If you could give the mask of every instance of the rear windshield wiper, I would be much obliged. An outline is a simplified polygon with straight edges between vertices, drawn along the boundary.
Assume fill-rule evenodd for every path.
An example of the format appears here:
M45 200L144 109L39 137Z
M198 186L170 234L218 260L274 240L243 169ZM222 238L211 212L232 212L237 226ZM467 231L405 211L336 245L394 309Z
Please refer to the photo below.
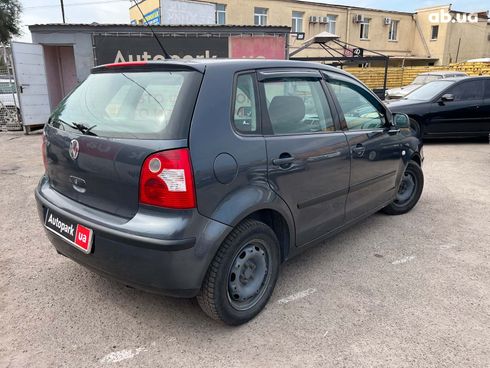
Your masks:
M98 125L94 125L89 127L83 123L73 122L71 124L67 124L70 126L75 129L76 129L83 133L81 134L88 135L97 136L97 134L93 133L94 132L90 131Z
M82 123L79 123L75 122L69 123L57 117L56 122L61 123L81 132L83 133L81 134L88 135L96 136L98 135L90 131L98 125L94 125L90 127L89 127Z

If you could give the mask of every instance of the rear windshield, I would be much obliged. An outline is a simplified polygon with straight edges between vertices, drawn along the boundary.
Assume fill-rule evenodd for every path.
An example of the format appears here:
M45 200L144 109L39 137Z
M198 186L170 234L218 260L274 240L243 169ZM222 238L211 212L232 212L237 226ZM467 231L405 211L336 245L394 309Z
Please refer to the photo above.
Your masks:
M56 128L105 137L151 139L181 139L187 137L189 124L198 90L201 76L198 72L190 71L154 71L152 72L125 72L92 74L66 98L61 102L51 116L50 123Z

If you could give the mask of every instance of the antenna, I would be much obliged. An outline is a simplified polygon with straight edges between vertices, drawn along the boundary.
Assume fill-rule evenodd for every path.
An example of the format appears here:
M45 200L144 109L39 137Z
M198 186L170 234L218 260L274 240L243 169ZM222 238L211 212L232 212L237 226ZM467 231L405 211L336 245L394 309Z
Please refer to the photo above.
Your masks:
M148 27L152 33L153 36L157 42L162 51L165 58L166 59L171 59L171 57L165 49L162 44L158 37L155 33L152 27L148 22L145 15L143 13L141 9L137 0L133 0L135 4L142 16L145 23Z

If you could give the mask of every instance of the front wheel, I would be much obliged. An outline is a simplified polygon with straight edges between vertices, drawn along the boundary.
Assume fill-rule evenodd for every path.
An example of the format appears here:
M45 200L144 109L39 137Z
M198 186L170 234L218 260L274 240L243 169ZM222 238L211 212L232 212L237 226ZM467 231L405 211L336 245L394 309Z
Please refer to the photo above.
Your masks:
M419 122L416 120L412 118L409 119L410 123L410 129L412 134L419 139L422 138L422 128Z
M204 280L200 293L197 298L199 305L207 315L216 320L220 320L229 325L240 325L255 317L266 305L273 291L277 279L280 260L279 243L275 234L270 227L259 221L247 219L235 227L222 244L210 265Z
M397 194L394 201L382 210L385 213L391 215L398 215L407 213L416 205L422 193L424 184L424 176L421 168L415 161L411 161L406 168L400 183Z

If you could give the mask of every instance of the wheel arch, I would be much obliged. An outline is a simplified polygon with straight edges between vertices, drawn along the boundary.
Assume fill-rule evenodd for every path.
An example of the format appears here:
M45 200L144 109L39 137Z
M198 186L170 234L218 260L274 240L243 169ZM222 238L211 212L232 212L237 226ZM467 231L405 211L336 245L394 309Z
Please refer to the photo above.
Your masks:
M296 237L294 219L291 210L281 197L279 197L265 182L264 184L245 186L228 194L220 203L209 217L233 228L247 218L255 218L265 223L271 227L276 234L281 244L281 261L287 260L290 248L294 246Z
M420 166L422 166L422 161L421 157L419 153L416 152L411 156L410 160L415 162Z
M249 219L254 219L262 222L269 226L274 232L279 241L280 247L281 262L283 262L287 259L289 254L289 250L292 244L291 240L291 230L285 217L279 212L273 209L269 208L263 208L265 209L258 210L250 214L242 220Z

